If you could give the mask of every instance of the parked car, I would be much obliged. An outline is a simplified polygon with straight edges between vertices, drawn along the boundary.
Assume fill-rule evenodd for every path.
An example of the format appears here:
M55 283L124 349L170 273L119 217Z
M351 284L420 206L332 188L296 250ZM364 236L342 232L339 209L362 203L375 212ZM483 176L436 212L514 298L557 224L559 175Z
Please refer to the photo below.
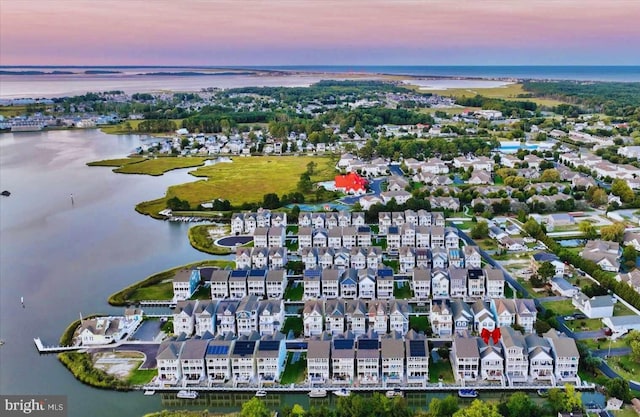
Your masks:
M574 318L578 320L588 319L587 318L587 316L585 314L581 313L576 313L575 315L574 313Z
M574 320L574 316L570 315L569 316L565 316L563 319L566 321L569 321Z

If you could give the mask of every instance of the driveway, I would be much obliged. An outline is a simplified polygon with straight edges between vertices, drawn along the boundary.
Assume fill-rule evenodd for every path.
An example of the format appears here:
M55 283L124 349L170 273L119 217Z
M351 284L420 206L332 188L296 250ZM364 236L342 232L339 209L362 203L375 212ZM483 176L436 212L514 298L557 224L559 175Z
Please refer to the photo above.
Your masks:
M574 338L578 340L592 339L596 339L606 337L606 335L603 329L598 329L600 330L590 331L574 332Z
M591 351L592 355L598 357L603 358L607 356L623 356L631 353L631 349L628 347L624 347L620 348L604 349L595 350ZM606 345L606 341L602 344Z
M401 168L400 165L394 164L389 164L388 169L389 167L389 172L393 175L404 176L404 173Z
M136 351L144 353L146 357L145 362L141 365L140 369L152 369L157 367L156 358L159 348L159 344L122 344L114 350L119 351Z
M159 333L160 333L162 324L160 320L145 320L131 337L131 340L143 341L147 341L151 342L155 340Z
M541 303L544 302L563 301L569 299L569 298L562 296L550 296L548 297L542 297L538 299Z

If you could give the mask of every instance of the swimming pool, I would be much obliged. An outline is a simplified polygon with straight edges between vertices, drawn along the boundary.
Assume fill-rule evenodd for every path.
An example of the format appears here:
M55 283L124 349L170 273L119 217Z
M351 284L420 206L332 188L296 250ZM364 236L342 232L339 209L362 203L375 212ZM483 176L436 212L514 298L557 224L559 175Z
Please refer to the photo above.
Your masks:
M516 153L520 149L525 149L531 151L538 150L539 146L538 144L532 144L528 143L526 144L518 142L502 142L498 150L503 153Z

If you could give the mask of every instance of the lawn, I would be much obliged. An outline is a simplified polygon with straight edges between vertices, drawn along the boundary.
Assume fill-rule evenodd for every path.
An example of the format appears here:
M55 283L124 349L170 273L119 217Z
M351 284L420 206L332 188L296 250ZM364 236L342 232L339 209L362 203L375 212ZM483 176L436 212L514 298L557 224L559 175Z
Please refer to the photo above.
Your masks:
M16 106L0 106L0 115L5 117L8 118L22 115L26 113L26 105L20 105Z
M291 330L293 330L295 337L301 336L303 332L303 321L302 317L296 316L291 316L286 318L282 329L282 333L286 335Z
M518 95L531 94L524 90L522 84L510 84L504 87L482 88L471 88L467 89L461 88L457 89L435 90L421 90L444 96L463 97L463 96L472 97L479 95L490 98L494 98L518 101L529 101L534 102L540 105L553 106L564 103L560 101L551 99L530 97L518 97Z
M211 300L211 291L210 287L205 286L201 285L195 292L191 297L192 300Z
M481 249L486 250L496 250L499 248L494 240L489 238L484 238L486 239L476 239L475 241L476 243Z
M394 290L393 292L394 298L399 299L410 299L414 297L414 294L409 283L410 282L405 282L401 286L399 282L395 282L394 285Z
M124 158L103 160L86 163L87 166L93 166L114 167L121 167L125 165L143 162L147 160L147 158L139 157L132 157L128 158Z
M585 344L589 349L593 350L604 349L608 349L609 347L614 348L627 347L627 343L625 342L624 338L620 338L611 342L611 346L609 343L609 339L602 340L594 339L589 339L581 340L581 342Z
M565 316L573 314L579 311L572 304L571 300L567 299L567 300L558 301L544 302L542 304L545 308L553 310L557 315Z
M164 209L168 199L176 196L182 200L187 200L193 207L202 202L218 198L229 200L234 205L239 205L246 202L262 202L264 194L275 193L280 196L296 191L301 174L307 170L307 164L314 162L318 164L312 177L312 182L326 181L334 178L335 171L333 159L328 158L297 156L235 158L233 163L223 163L201 167L191 173L195 176L207 179L169 187L164 197L151 201L140 203L135 209L144 214L155 214Z
M306 358L306 353L301 353L297 361L292 363L294 352L290 352L287 354L287 358L285 367L280 378L280 383L284 385L303 382L306 378L305 374L306 374L307 363Z
M139 163L131 164L127 164L119 168L114 169L114 172L126 174L140 174L156 176L162 175L164 173L176 169L196 167L204 165L204 162L209 158L197 157L160 157L158 158L145 160Z
M572 329L576 331L591 331L598 330L603 328L603 322L599 319L582 319L580 320L574 320L566 321L567 326Z
M188 237L191 244L197 250L207 253L217 255L223 255L232 254L232 249L215 245L210 233L210 230L218 226L204 225L200 225L189 228ZM225 230L219 232L225 234L230 231L230 227L225 227Z
M636 362L631 359L629 355L612 357L607 360L607 364L617 373L623 378L627 380L632 380L636 381L640 380L640 363Z
M623 409L619 410L613 410L612 412L615 417L637 417L638 415L635 411L630 405L626 405Z
M134 134L138 133L137 131L138 125L145 120L127 120L127 121L117 124L102 126L100 128L103 133L110 134ZM181 127L183 119L170 119L175 122L177 127ZM130 129L124 126L129 122ZM159 133L169 133L173 134L173 132L156 132Z
M455 382L450 362L441 360L437 362L429 362L429 382L434 383L439 382L439 378L442 377L442 382L447 383L451 383Z
M409 316L409 328L417 332L424 332L426 335L430 329L430 325L427 316L423 315L421 316Z
M614 305L613 314L615 316L634 315L635 313L622 303L617 301Z
M136 369L131 372L128 379L129 384L134 385L143 385L148 383L158 374L156 369L150 369L146 370Z
M142 300L171 300L173 297L173 285L172 281L167 281L151 286L138 288L128 297L128 301L133 303L138 302Z
M513 298L514 292L514 291L510 285L505 283L504 290L504 297L507 298Z
M304 288L302 283L296 283L291 281L287 287L284 294L283 299L285 300L298 301L302 300L302 297L304 292Z
M530 281L519 278L516 280L527 290L528 290L530 296L536 298L545 297L547 294L545 290L541 288L534 288L530 282ZM505 296L506 294L506 287L505 289Z

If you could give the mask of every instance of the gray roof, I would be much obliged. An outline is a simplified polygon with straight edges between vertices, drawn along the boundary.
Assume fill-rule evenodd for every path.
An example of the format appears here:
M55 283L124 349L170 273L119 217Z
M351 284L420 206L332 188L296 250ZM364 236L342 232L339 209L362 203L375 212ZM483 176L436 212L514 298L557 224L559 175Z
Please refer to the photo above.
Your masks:
M429 268L414 268L413 271L413 279L416 281L431 281L431 269Z
M174 282L189 282L190 280L191 274L191 270L187 269L180 269L176 274L173 279Z
M221 300L218 304L216 309L216 313L221 315L222 314L223 314L225 310L230 310L231 314L235 314L239 304L239 300Z
M504 281L504 276L503 272L499 269L495 268L485 267L484 269L487 279L487 280Z
M553 349L557 357L564 357L579 358L579 352L577 348L575 340L566 336L562 335L563 336L550 337L551 344L553 345Z
M183 345L182 351L180 355L180 359L183 360L204 359L206 352L208 344L208 340L196 339L187 339Z
M480 356L477 339L475 337L467 338L455 336L453 340L454 349L458 358L479 358Z
M257 311L259 302L258 297L254 295L250 295L242 298L239 305L238 306L237 312L242 311L246 311L250 312L253 311Z
M601 307L608 307L613 306L613 300L611 296L609 295L604 295L602 296L595 296L589 299L589 302L592 308Z
M451 306L452 312L452 316L454 320L458 320L461 318L465 318L470 321L473 321L473 314L468 304L459 299L452 300Z
M266 281L269 282L281 282L285 279L286 275L285 274L285 270L270 270L267 274Z
M229 270L218 270L214 271L211 278L211 282L224 282L226 283L229 279L229 278L231 271Z
M405 358L404 342L399 339L383 338L381 341L381 350L382 358Z
M258 314L262 315L265 311L269 311L271 315L277 314L281 312L282 308L282 300L271 299L267 300L260 300L259 305Z
M329 340L311 340L308 342L307 359L324 358L329 359L331 343Z
M334 299L325 301L325 314L328 316L344 316L345 310L345 305L343 300L339 299Z
M195 300L183 300L177 302L174 314L179 314L183 312L190 316L192 315L195 309L196 303L199 301Z
M499 329L501 330L502 342L505 348L516 347L522 349L523 353L526 351L526 343L524 338L522 334L515 330L510 327L503 326Z
M81 324L82 328L89 330L92 334L97 335L113 335L118 333L118 331L120 320L118 319L111 319L100 317L92 319L82 319Z
M174 360L178 359L180 355L180 351L182 350L183 342L165 341L160 344L156 358L156 360Z

